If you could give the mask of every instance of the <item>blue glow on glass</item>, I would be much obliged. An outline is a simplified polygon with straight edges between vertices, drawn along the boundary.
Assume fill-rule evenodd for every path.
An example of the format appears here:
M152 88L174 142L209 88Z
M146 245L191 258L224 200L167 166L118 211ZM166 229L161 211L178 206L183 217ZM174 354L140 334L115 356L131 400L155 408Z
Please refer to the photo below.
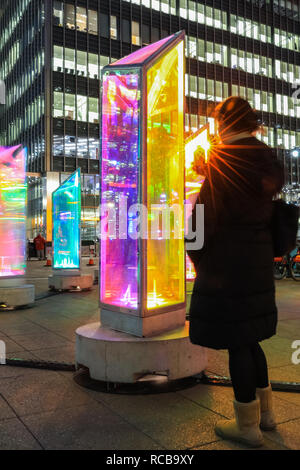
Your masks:
M80 269L80 246L81 242L80 233L81 211L81 174L79 168L75 173L70 176L53 194L53 269Z

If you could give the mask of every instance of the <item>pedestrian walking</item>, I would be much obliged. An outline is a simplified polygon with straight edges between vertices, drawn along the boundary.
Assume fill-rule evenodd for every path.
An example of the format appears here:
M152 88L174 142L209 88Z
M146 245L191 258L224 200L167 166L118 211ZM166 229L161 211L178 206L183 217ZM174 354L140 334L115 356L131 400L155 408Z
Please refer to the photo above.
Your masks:
M194 263L197 274L190 306L190 340L194 344L218 350L225 349L229 351L229 367L235 397L234 404L235 420L218 423L215 429L217 434L223 438L241 442L257 448L264 443L261 430L273 430L276 425L273 411L272 394L265 355L259 343L276 334L277 318L273 272L273 250L271 229L272 199L282 188L284 181L283 167L276 159L271 149L255 137L259 127L258 117L247 101L239 97L230 97L216 107L214 115L218 128L220 143L211 149L205 172L206 177L197 200L197 204L204 204L205 217L204 234L204 247L200 250L187 252ZM195 228L196 205L192 215L193 228Z
M37 237L34 239L34 243L38 259L41 260L43 260L45 256L45 248L46 240L42 237L43 236L39 233Z

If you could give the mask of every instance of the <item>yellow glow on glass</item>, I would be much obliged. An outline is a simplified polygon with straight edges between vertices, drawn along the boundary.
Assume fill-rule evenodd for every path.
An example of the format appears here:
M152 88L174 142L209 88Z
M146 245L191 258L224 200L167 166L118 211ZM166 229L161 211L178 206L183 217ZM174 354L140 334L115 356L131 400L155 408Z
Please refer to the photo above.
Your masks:
M151 215L148 219L150 234L154 211L150 212L152 204L170 207L174 204L183 208L184 198L184 124L184 41L182 41L164 56L147 71L147 199L148 211ZM175 227L176 219L172 210L170 220L170 237L165 236L161 230L162 220L156 237L150 236L147 241L147 309L156 309L183 303L185 299L185 249L183 236L175 237L176 228L183 234L184 226L184 215L183 209L177 220L179 227Z

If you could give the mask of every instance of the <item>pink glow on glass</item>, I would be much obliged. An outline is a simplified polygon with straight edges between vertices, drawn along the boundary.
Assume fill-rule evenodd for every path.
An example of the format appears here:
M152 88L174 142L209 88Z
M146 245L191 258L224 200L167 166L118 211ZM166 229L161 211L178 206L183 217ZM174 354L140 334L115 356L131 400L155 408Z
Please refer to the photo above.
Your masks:
M26 157L26 150L19 146L13 147L0 147L0 277L8 277L25 275L25 252L26 248L25 244L26 236L26 199L27 189L25 179Z
M110 65L115 66L130 64L141 64L160 49L164 44L174 37L174 35L171 35L159 41L142 48L123 58Z

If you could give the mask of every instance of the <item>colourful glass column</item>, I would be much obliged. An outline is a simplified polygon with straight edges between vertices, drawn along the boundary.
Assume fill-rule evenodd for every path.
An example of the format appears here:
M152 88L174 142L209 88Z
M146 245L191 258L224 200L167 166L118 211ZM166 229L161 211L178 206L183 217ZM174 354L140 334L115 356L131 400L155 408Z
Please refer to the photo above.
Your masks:
M101 230L100 253L100 304L103 311L114 312L141 318L155 316L185 309L185 258L184 235L184 115L185 96L184 89L185 62L184 53L184 33L178 33L142 49L102 69L101 167ZM160 214L165 210L168 215L167 231ZM117 316L120 320L116 329L122 329L122 318Z
M80 235L81 213L81 176L80 169L79 169L69 177L52 195L53 201L53 267L55 270L76 269L80 269L80 249L81 239Z
M20 146L13 147L0 147L0 278L17 276L21 276L25 274L26 265L25 261L26 249L26 209L27 195L26 172L26 159L27 151Z

